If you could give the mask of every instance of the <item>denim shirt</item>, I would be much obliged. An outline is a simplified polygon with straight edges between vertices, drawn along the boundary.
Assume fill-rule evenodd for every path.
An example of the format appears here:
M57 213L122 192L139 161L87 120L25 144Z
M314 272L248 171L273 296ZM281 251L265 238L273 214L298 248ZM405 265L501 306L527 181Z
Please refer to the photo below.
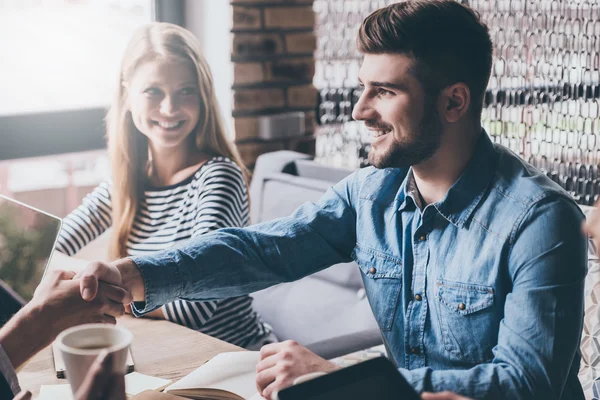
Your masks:
M471 161L442 201L419 208L407 187L411 170L363 168L331 188L317 203L305 203L290 216L242 229L224 229L199 237L178 248L134 259L145 282L146 303L134 304L135 314L148 312L173 299L208 300L247 294L281 282L293 281L337 263L354 260L360 267L368 298L391 354L400 371L419 392L449 390L477 399L584 399L577 375L580 360L579 345L583 321L583 296L588 246L580 228L584 216L565 191L503 146L494 145L483 132Z

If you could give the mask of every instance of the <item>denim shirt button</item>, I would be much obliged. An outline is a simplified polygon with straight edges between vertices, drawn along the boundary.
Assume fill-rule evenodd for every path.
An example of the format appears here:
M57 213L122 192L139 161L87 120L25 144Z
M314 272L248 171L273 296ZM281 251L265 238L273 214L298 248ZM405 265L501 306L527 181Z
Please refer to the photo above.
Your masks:
M465 310L466 309L466 305L463 303L459 303L458 307L460 311L461 310Z
M415 300L418 301L422 301L422 296L420 294L416 294L418 295L415 295Z
M369 273L371 274L375 274L377 272L376 268L372 267L369 269Z
M427 239L426 235L422 235L421 237L420 235L420 240L423 241L425 241Z
M411 349L410 347L410 352L413 354L420 354L420 349L417 347L412 347Z

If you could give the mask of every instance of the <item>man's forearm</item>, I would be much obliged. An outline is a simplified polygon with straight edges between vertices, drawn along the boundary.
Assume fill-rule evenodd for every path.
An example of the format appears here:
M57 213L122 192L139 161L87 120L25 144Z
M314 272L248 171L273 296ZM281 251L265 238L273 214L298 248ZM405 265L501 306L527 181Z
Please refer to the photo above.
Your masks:
M14 368L17 369L38 352L47 346L52 342L53 338L52 334L49 335L49 328L45 326L41 318L42 311L30 303L23 308L0 329L0 341Z
M128 290L132 295L134 301L145 301L145 290L144 281L140 271L136 264L129 258L124 258L114 262L113 265L116 266L121 274L124 288Z

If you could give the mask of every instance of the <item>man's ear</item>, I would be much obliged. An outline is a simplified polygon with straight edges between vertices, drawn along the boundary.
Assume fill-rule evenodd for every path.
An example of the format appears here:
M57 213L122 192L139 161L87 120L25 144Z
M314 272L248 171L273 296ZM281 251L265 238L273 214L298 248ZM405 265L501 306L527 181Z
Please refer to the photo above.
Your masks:
M463 83L456 83L444 89L442 93L443 111L446 120L451 123L459 121L468 112L470 104L470 91L467 85Z

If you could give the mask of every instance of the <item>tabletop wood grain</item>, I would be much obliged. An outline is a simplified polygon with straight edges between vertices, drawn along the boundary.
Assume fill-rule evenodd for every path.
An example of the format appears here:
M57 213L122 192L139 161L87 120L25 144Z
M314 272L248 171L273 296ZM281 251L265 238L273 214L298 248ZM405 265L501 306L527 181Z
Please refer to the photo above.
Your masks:
M130 316L121 317L118 323L132 331L134 338L131 349L136 371L144 374L161 378L176 380L186 375L219 353L244 350L241 348L168 321L137 318ZM62 384L69 383L64 379L56 378L51 348L48 347L29 360L18 373L21 388L30 390L35 398L39 393L40 385Z

